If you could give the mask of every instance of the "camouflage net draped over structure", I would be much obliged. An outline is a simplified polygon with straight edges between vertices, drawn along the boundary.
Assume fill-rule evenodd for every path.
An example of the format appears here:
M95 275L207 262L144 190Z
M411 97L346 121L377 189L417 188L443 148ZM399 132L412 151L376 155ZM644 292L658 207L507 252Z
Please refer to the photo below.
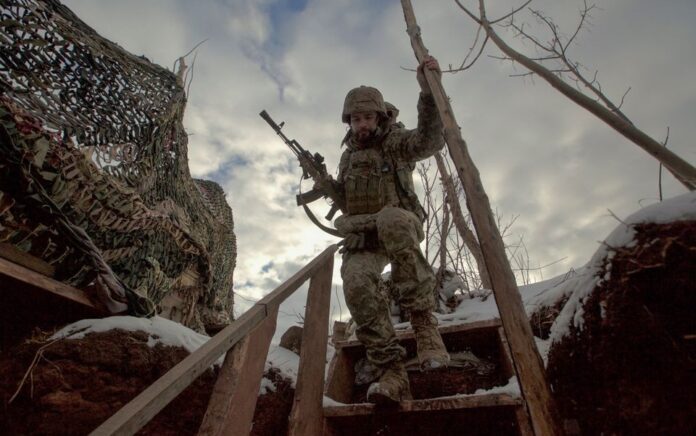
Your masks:
M145 314L152 302L162 315L195 327L219 325L229 321L236 250L231 208L225 202L223 190L213 182L192 179L188 168L187 139L182 123L186 100L182 77L128 52L102 37L56 0L8 0L0 8L0 116L2 123L0 142L0 242L8 242L54 265L59 279L89 290L91 295L113 313L122 311L127 303L132 313Z

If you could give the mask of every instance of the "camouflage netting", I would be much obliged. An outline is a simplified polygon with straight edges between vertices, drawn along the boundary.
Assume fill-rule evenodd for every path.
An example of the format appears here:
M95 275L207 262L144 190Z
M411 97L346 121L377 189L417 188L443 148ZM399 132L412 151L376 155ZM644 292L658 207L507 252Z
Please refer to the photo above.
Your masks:
M88 290L93 299L113 313L128 310L137 315L149 315L154 307L161 315L196 328L213 328L229 322L233 307L232 290L236 251L232 214L221 188L213 182L191 179L187 159L187 136L182 124L186 101L182 66L178 75L131 54L96 33L67 8L54 0L4 0L0 9L0 147L0 242L8 242L54 265L58 279Z

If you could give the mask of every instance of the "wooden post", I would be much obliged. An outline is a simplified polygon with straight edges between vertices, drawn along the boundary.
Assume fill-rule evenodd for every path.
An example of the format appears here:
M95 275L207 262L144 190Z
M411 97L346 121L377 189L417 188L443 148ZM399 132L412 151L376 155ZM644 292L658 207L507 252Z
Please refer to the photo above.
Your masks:
M538 436L563 434L562 428L559 424L558 415L545 374L542 360L538 353L514 276L505 252L505 248L477 169L470 156L465 142L462 137L447 96L438 75L427 69L425 75L436 103L444 128L444 135L452 158L465 191L467 204L476 230L500 314L518 374L522 393L529 409L535 432ZM428 54L421 38L420 32L410 0L401 0L411 44L418 61L421 62Z
M245 436L250 433L259 390L268 351L276 326L278 308L276 307L260 325L228 352L219 374L205 415L198 434L209 436Z
M289 436L312 436L322 434L323 422L323 399L325 362L327 349L329 312L333 266L332 257L317 274L311 279L308 293L303 332L297 383L292 410L290 415Z

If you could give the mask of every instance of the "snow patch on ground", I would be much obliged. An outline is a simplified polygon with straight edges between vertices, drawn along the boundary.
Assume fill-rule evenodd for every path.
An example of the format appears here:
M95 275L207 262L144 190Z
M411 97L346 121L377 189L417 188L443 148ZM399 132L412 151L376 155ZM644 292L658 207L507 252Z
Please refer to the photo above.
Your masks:
M270 345L269 352L266 360L265 371L266 371L272 367L278 369L282 375L290 379L292 383L292 387L295 388L296 384L299 365L299 356L295 353L282 347L274 345Z
M115 329L121 329L127 331L141 331L149 334L147 345L153 347L157 344L182 347L191 353L195 351L209 340L209 336L198 333L176 322L157 316L148 319L129 316L116 316L100 319L85 319L66 326L53 335L50 340L63 338L68 339L81 339L90 333L103 332ZM292 380L293 388L296 383L299 364L299 356L291 351L271 344L265 366L265 371L272 367L277 368L282 375ZM265 393L266 388L274 390L273 381L263 378L260 393ZM327 357L333 355L333 346L327 350ZM216 364L221 365L224 359L224 355L217 360Z
M268 393L271 392L275 392L276 390L276 386L273 381L265 377L263 377L259 388L259 395L263 395Z
M610 279L610 269L601 277L603 266L610 261L618 248L631 247L635 242L635 225L641 223L664 223L696 219L696 192L690 192L641 209L622 221L610 234L604 241L585 267L585 280L580 281L572 292L569 300L564 307L552 326L550 336L552 342L557 342L569 333L571 325L579 329L583 329L583 305L594 288L603 281Z
M141 318L129 316L115 316L101 319L84 319L68 325L57 332L50 338L51 340L63 338L68 339L81 339L90 333L103 332L115 329L119 329L127 331L142 331L149 334L148 345L153 348L157 343L169 346L180 346L192 353L209 340L209 336L198 333L176 322L157 316L150 318Z
M497 386L487 390L481 389L476 390L474 394L470 395L495 394L507 394L513 397L520 397L521 393L519 383L516 376L512 376L505 385Z

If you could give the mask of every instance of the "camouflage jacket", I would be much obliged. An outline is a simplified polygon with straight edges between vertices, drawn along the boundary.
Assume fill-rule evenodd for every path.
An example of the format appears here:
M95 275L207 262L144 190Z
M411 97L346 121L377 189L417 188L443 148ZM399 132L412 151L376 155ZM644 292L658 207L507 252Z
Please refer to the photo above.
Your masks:
M385 206L389 205L403 208L416 214L422 221L425 217L425 213L415 193L412 175L416 162L430 157L443 148L442 124L436 109L433 97L421 95L418 102L418 127L414 129L406 129L393 125L386 128L386 132L372 147L360 148L352 141L347 141L347 147L341 156L337 180L344 191L348 215L376 213Z

